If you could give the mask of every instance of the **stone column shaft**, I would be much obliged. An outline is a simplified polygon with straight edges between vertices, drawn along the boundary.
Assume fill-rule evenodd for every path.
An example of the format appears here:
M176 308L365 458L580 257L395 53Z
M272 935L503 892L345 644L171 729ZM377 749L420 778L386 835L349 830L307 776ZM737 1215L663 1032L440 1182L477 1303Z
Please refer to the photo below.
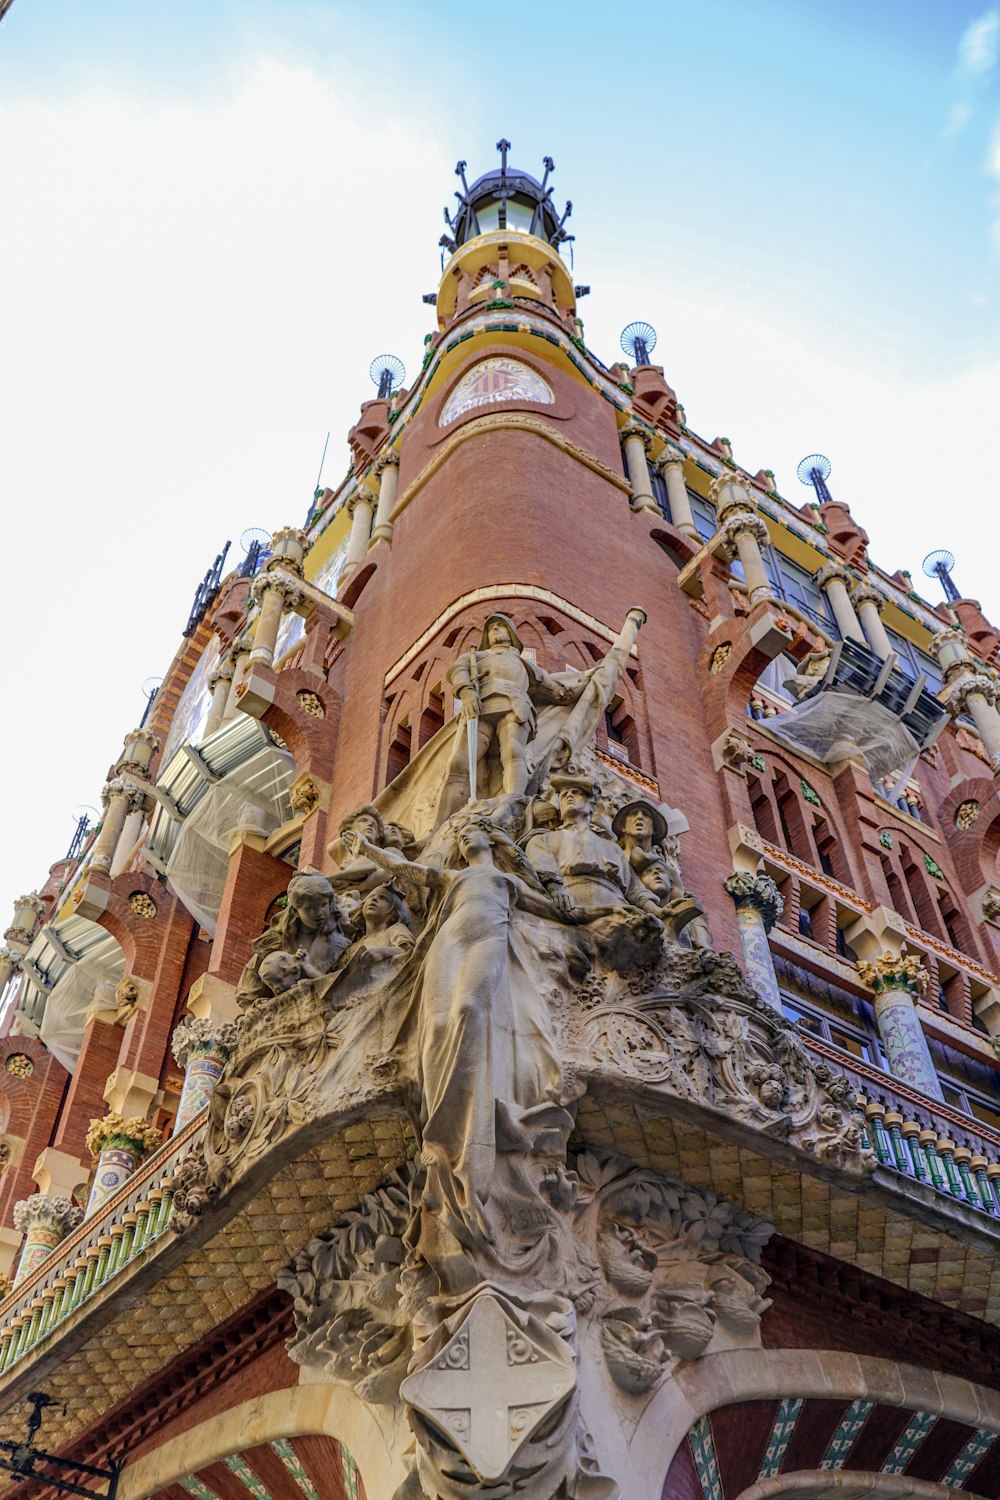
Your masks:
M387 453L381 461L381 473L378 500L374 518L374 526L371 539L372 543L381 540L391 542L394 526L390 518L397 500L399 469L399 456L394 453Z
M837 565L831 564L820 570L816 575L817 581L827 594L841 636L846 639L851 639L863 645L868 644L849 595L848 586L849 574Z
M270 586L261 591L261 602L254 630L253 645L250 655L251 663L260 661L267 665L272 663L278 633L285 606L284 595L277 589Z
M969 691L965 696L966 706L994 766L1000 762L1000 718L995 707L982 692Z
M882 620L879 605L872 591L855 590L853 598L863 631L868 643L876 654L884 660L892 653L892 647Z
M645 433L634 424L628 424L623 430L625 460L632 492L631 497L632 508L638 511L646 511L659 514L659 509L653 496L646 454L646 442Z
M90 863L92 868L110 870L130 807L130 796L125 788L117 789L112 782L108 784L107 793L107 803L102 825L93 849Z
M736 551L742 565L751 603L763 597L773 597L773 590L765 568L758 540L751 530L739 530L735 536Z
M112 878L121 873L126 867L130 856L141 835L146 815L142 809L133 807L127 814L116 846L116 850L109 869Z
M222 722L226 722L234 716L238 709L240 696L239 691L250 669L250 654L252 647L249 640L243 638L232 647L230 654L230 659L233 669Z
M220 727L224 719L226 707L233 680L233 666L227 662L216 669L209 679L212 695L212 703L206 723L203 738L207 739Z
M365 559L371 535L374 506L374 495L368 490L360 489L347 501L351 509L352 524L342 576L345 578L357 570Z
M670 447L660 461L663 476L667 491L671 522L679 532L700 544L701 539L694 518L683 472L684 454Z
M776 1010L781 1011L781 999L767 933L781 915L784 903L775 883L769 876L735 870L722 884L734 901L748 980L766 1002Z

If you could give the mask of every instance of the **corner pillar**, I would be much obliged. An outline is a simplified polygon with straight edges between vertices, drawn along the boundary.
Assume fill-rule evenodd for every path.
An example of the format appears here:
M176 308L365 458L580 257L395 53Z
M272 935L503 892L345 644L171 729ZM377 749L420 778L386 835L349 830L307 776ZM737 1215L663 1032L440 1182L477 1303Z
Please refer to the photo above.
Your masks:
M761 547L770 544L766 525L758 513L747 486L733 474L726 472L713 482L710 495L716 505L719 528L715 536L729 559L738 558L742 566L751 605L762 599L774 599L774 592L765 569Z
M251 598L260 606L254 629L252 649L249 658L250 670L257 664L268 666L272 665L282 616L286 610L293 609L301 600L301 593L292 580L274 572L266 571L257 575L253 581L250 592Z
M783 912L784 901L774 881L767 875L737 870L724 879L723 886L734 901L748 980L766 1002L780 1012L781 998L767 935Z
M227 657L212 673L209 678L209 687L212 694L212 703L206 723L203 737L207 739L219 729L223 722L233 679L234 671L232 660Z

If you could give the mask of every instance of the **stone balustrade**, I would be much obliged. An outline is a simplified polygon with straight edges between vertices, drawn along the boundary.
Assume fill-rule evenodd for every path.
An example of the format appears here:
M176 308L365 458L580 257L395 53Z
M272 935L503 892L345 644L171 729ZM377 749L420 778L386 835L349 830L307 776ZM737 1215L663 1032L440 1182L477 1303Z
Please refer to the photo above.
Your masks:
M5 1375L29 1352L42 1343L102 1289L147 1251L167 1230L172 1215L174 1186L180 1163L205 1132L206 1115L204 1111L148 1158L120 1190L70 1234L0 1302L0 1375Z
M1000 1220L1000 1132L942 1103L931 1101L879 1071L807 1035L802 1038L807 1048L844 1073L855 1086L858 1106L865 1118L867 1141L881 1166L963 1204L995 1220Z

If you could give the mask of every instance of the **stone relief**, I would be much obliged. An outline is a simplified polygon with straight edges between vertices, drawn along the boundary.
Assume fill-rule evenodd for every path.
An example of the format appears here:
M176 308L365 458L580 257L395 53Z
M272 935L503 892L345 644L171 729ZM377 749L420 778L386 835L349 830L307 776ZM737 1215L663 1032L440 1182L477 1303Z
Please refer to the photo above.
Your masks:
M669 1110L671 1100L706 1111L720 1134L746 1123L778 1142L860 1176L869 1166L850 1083L810 1057L793 1028L749 986L731 955L714 953L701 904L683 885L677 834L688 826L680 813L647 800L593 753L593 731L613 693L644 616L632 610L618 641L592 670L545 675L522 653L513 622L497 614L486 620L480 649L461 655L450 675L463 708L378 800L346 817L330 850L336 872L299 871L289 883L286 906L257 940L238 986L233 1052L212 1097L205 1145L180 1164L175 1201L182 1231L266 1157L270 1166L294 1154L298 1137L374 1109L411 1118L417 1154L330 1234L307 1245L281 1279L296 1301L295 1358L353 1386L363 1400L405 1411L415 1439L411 1495L458 1497L479 1486L538 1497L616 1493L599 1469L581 1412L580 1360L597 1361L619 1400L644 1400L680 1361L757 1338L767 1280L756 1261L770 1228L713 1195L604 1153L570 1149L577 1104L586 1093L608 1088Z
M582 1359L597 1362L624 1398L647 1398L677 1364L713 1349L757 1346L769 1276L756 1264L774 1226L737 1210L725 1200L604 1151L572 1154L549 1193L545 1221L518 1232L524 1245L552 1238L561 1246L559 1282L544 1290L534 1273L501 1283L495 1275L449 1293L419 1250L427 1170L415 1160L396 1173L329 1233L308 1243L277 1281L292 1296L297 1330L289 1348L294 1361L349 1384L369 1403L405 1410L415 1441L414 1466L421 1493L451 1499L477 1486L525 1490L540 1496L589 1492L612 1496L617 1489L597 1468L581 1413L577 1370Z

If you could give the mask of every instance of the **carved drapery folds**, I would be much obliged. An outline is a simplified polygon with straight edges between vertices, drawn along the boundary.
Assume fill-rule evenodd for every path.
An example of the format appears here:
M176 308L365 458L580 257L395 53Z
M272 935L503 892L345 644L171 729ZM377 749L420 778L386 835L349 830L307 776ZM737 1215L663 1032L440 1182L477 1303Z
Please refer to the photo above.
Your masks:
M409 1115L417 1153L331 1232L307 1245L281 1279L295 1300L294 1358L352 1386L362 1400L405 1412L415 1435L414 1483L432 1498L508 1483L526 1496L614 1494L588 1439L579 1378L580 1361L596 1362L619 1400L644 1400L681 1360L757 1338L767 1281L755 1261L770 1228L710 1194L609 1154L569 1148L580 1097L608 1092L668 1115L676 1100L722 1134L746 1124L822 1163L860 1176L868 1166L850 1084L810 1058L794 1029L747 984L732 957L713 952L701 905L683 884L676 835L687 823L677 811L645 799L593 755L592 737L635 642L643 612L634 610L608 655L589 670L548 675L522 654L512 621L492 615L478 651L464 654L453 670L464 712L421 751L396 784L341 822L333 876L302 869L289 883L286 906L257 941L240 982L231 1054L211 1097L205 1145L179 1168L174 1223L182 1232L262 1160L290 1160L302 1138L365 1116Z

